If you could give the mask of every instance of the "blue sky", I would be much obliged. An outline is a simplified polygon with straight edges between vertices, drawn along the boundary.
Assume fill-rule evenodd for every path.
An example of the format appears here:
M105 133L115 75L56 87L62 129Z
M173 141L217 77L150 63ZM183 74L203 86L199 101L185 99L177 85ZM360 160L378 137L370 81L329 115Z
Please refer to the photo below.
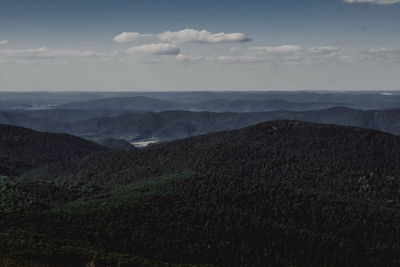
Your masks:
M266 0L262 1L212 0L68 0L0 0L0 90L8 91L17 90L315 90L400 90L397 79L400 66L400 2L395 0L354 0L361 3L346 3L341 0ZM115 37L124 32L140 34L137 37L115 41ZM228 34L221 37L214 35L220 33ZM232 37L231 32L243 35ZM251 39L245 42L240 37ZM179 32L186 29L191 31Z
M184 28L205 29L216 32L244 32L253 37L255 41L298 41L303 43L310 42L340 42L345 41L351 44L360 44L365 41L385 45L395 45L400 43L400 5L345 4L340 0L266 0L262 1L208 0L145 0L139 1L127 0L2 0L0 11L1 34L16 40L31 42L39 42L44 39L49 42L60 43L64 41L61 35L80 41L105 41L119 31L159 32L169 30L179 30Z

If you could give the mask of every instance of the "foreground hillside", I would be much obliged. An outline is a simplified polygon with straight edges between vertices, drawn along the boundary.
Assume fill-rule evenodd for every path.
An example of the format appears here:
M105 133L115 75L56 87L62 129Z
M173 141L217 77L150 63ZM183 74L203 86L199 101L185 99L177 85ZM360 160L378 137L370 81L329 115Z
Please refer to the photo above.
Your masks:
M54 179L64 181L78 181L112 188L124 184L148 177L156 176L186 171L243 177L251 179L262 179L309 187L371 198L381 198L384 194L398 198L397 193L391 193L397 188L391 185L398 182L397 177L400 172L400 137L376 131L358 128L290 121L272 121L233 131L221 132L184 139L157 145L144 150L128 152L110 152L91 156L84 159L50 166L32 171L25 177L41 179Z
M29 129L7 125L0 125L0 176L14 176L19 175L31 169L36 168L42 165L57 162L82 158L95 152L106 151L105 147L96 144L77 137L65 134L53 134L38 132Z
M400 262L400 220L399 203L400 137L366 129L289 121L272 121L239 130L215 133L157 145L146 149L123 152L105 152L65 163L39 168L14 181L2 180L0 188L9 188L0 192L0 235L3 241L0 245L0 263L11 265L83 266L87 264L98 266L239 266L398 266ZM21 202L25 194L31 201Z
M122 266L211 266L396 266L399 262L400 214L397 209L377 205L373 202L361 202L328 192L321 192L260 180L251 180L226 176L196 175L189 173L162 177L121 187L108 193L67 203L48 210L11 212L1 212L0 233L3 241L0 245L0 262L15 263L28 265L45 263L54 266L83 266L87 264Z

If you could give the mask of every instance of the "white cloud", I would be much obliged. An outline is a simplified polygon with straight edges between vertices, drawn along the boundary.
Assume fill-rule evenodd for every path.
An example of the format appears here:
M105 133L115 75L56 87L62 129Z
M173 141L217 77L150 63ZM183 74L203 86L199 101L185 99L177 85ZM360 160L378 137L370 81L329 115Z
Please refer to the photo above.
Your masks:
M155 44L150 44L132 47L126 50L127 53L132 54L140 54L159 55L176 55L180 54L180 50L176 45L163 43L157 43Z
M0 45L7 45L8 44L8 40L1 40L0 43Z
M184 29L184 30L173 32L167 31L158 35L159 39L163 41L175 43L193 42L198 43L211 43L246 42L251 40L242 33L212 33L206 30L199 31L192 29Z
M139 40L150 38L154 36L155 35L149 34L143 34L136 32L124 32L118 35L113 38L113 41L119 43L126 43L133 42Z
M242 33L212 33L206 30L202 30L200 31L192 29L184 29L184 30L172 32L173 31L167 31L156 35L154 34L143 34L136 32L124 32L114 37L113 40L114 42L123 43L127 43L145 39L156 38L162 42L177 43L193 42L194 43L225 43L246 42L251 40Z
M400 3L400 0L342 0L346 3L366 3L373 4L384 5L388 5L393 4Z

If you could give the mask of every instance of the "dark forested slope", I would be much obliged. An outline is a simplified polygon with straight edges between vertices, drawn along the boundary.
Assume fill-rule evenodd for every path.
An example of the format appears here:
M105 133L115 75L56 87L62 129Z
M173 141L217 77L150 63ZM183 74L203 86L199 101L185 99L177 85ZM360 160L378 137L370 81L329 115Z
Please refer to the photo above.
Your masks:
M372 202L361 202L333 194L270 183L265 180L252 180L226 176L179 174L135 183L92 198L85 198L56 207L48 211L16 213L0 212L0 233L3 239L0 245L0 261L5 258L5 262L25 262L24 267L40 261L55 266L84 266L89 264L99 266L193 266L265 266L361 266L397 266L399 262L400 214L397 209L385 207Z
M19 175L33 168L46 164L63 161L78 159L93 153L108 150L104 147L81 138L65 134L54 134L38 132L25 128L0 124L0 176L12 176Z
M153 146L148 149L128 152L111 152L94 155L85 159L51 166L30 172L26 177L48 179L69 180L109 187L113 187L143 178L185 171L259 179L328 191L360 197L364 199L397 199L400 169L400 137L376 131L358 128L290 121L272 121L242 129L199 136Z
M30 264L40 262L54 265L77 266L88 264L126 266L181 266L187 264L227 266L397 266L400 262L400 214L399 209L400 137L368 129L291 121L273 121L238 130L215 133L162 144L141 150L125 152L104 152L70 162L48 166L27 173L24 178L16 181L3 181L0 187L12 193L0 197L0 233L4 242L0 243L0 261Z
M129 142L123 139L105 138L107 139L99 139L94 141L99 144L109 148L113 150L121 151L128 150L133 150L137 148Z

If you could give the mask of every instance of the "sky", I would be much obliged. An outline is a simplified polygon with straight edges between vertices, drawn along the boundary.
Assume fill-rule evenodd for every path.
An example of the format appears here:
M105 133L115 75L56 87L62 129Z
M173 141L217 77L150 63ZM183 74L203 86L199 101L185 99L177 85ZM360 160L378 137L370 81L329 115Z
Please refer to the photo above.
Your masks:
M177 91L270 90L274 91L309 90L332 90L336 91L357 90L400 90L400 0L245 0L30 0L0 0L0 91Z

